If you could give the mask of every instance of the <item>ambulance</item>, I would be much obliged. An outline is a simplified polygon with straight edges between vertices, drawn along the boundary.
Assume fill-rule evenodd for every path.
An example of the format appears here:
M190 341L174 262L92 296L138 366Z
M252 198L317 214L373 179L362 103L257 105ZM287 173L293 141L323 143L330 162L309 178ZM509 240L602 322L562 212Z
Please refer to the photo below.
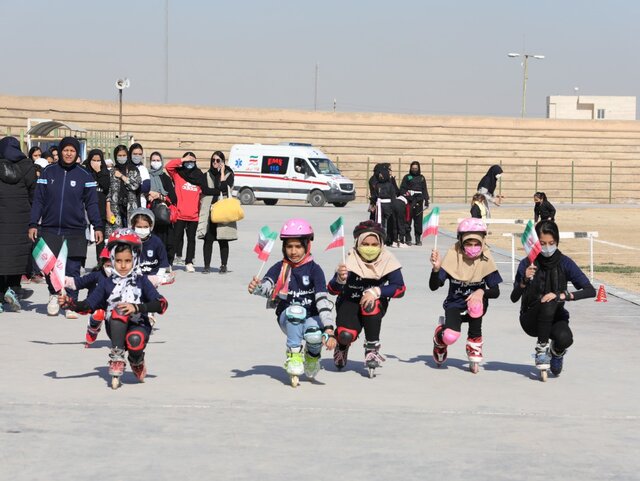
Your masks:
M248 205L260 200L269 205L274 205L280 200L302 200L317 208L331 202L335 207L343 207L349 202L354 200L356 196L354 184L351 180L343 176L333 162L323 152L309 144L288 142L277 145L249 144L240 144L232 146L228 164L234 171L234 193L243 205Z

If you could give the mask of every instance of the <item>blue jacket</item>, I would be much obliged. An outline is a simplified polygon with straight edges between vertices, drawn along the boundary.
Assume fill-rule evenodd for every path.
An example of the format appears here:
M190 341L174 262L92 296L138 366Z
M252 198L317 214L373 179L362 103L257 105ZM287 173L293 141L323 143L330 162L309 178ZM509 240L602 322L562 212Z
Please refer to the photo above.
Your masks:
M31 211L29 227L37 227L40 222L43 230L60 235L83 234L86 227L85 209L91 223L96 230L104 230L103 222L99 212L96 189L97 184L92 175L77 163L67 170L56 164L52 164L44 169L38 179Z
M169 269L169 264L166 249L164 245L158 236L151 234L147 239L143 241L142 250L140 260L140 267L144 275L153 275L157 274L159 269L162 268Z

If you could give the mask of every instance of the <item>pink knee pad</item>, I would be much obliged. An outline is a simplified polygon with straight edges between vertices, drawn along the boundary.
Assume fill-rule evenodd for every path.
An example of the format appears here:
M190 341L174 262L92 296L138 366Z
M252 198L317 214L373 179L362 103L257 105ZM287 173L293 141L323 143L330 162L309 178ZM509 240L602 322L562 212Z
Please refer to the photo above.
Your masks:
M446 329L445 329L442 335L443 342L447 345L451 345L457 341L460 336L461 333L448 328Z

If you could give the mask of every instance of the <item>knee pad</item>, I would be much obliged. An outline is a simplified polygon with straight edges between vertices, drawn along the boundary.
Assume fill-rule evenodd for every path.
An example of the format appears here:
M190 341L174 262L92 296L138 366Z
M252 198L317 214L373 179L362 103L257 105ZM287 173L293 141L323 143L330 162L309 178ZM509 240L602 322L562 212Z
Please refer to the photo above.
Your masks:
M98 321L104 321L105 317L105 311L101 309L97 309L99 310L94 311L91 317L95 320Z
M304 338L307 343L313 345L320 345L322 342L322 331L317 327L311 327L306 329L304 333Z
M361 315L366 316L373 316L378 314L381 312L380 305L380 300L379 299L375 300L374 305L370 308L365 308L365 307L361 305L360 308Z
M291 322L295 324L298 324L304 321L307 317L307 310L303 306L297 305L291 305L285 309L285 315L288 322Z
M130 351L139 351L145 348L144 341L144 334L140 331L133 330L128 333L127 334L125 339L127 348Z
M458 339L460 337L461 333L448 328L446 328L442 334L442 339L445 345L451 345L455 343Z
M341 327L337 327L337 339L339 344L345 346L349 346L352 342L356 340L358 336L358 332L354 330Z

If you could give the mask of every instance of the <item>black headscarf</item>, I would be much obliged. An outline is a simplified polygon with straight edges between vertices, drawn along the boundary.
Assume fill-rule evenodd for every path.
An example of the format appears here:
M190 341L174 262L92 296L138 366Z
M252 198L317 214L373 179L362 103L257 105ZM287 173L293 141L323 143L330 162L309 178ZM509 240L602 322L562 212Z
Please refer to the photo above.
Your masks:
M108 175L108 169L104 158L104 154L102 150L98 149L92 149L88 154L87 158L82 165L97 179L97 174L91 166L91 159L96 155L100 156L100 161L101 165L100 172L106 172Z
M410 179L415 175L412 173L412 169L414 165L417 166L418 172L416 175L417 176L421 175L421 167L419 162L417 161L413 161L412 163L411 161L409 172Z
M182 165L176 169L177 174L183 179L188 182L194 185L202 187L206 187L206 179L204 173L197 167L196 158L192 152L188 152L183 155L182 162L192 162L196 163L195 167L191 169L188 169ZM188 156L193 157L193 159L184 159Z
M123 145L119 145L114 148L113 158L114 164L113 168L126 176L127 172L138 168L132 163L127 147ZM117 153L121 151L127 153L127 162L123 164L117 163Z
M496 175L503 173L503 169L498 165L494 165L489 168L486 174L482 178L479 183L477 187L478 192L482 187L486 188L489 194L493 195L496 189L497 181Z
M7 136L1 139L0 142L0 158L8 160L12 162L17 162L27 157L20 149L20 145L18 140L14 137Z
M65 170L70 170L74 168L77 164L77 160L80 154L80 143L76 138L72 137L64 137L60 142L58 148L59 158L58 165ZM63 159L62 152L66 146L72 146L76 152L76 156L74 160L71 164L66 164Z

